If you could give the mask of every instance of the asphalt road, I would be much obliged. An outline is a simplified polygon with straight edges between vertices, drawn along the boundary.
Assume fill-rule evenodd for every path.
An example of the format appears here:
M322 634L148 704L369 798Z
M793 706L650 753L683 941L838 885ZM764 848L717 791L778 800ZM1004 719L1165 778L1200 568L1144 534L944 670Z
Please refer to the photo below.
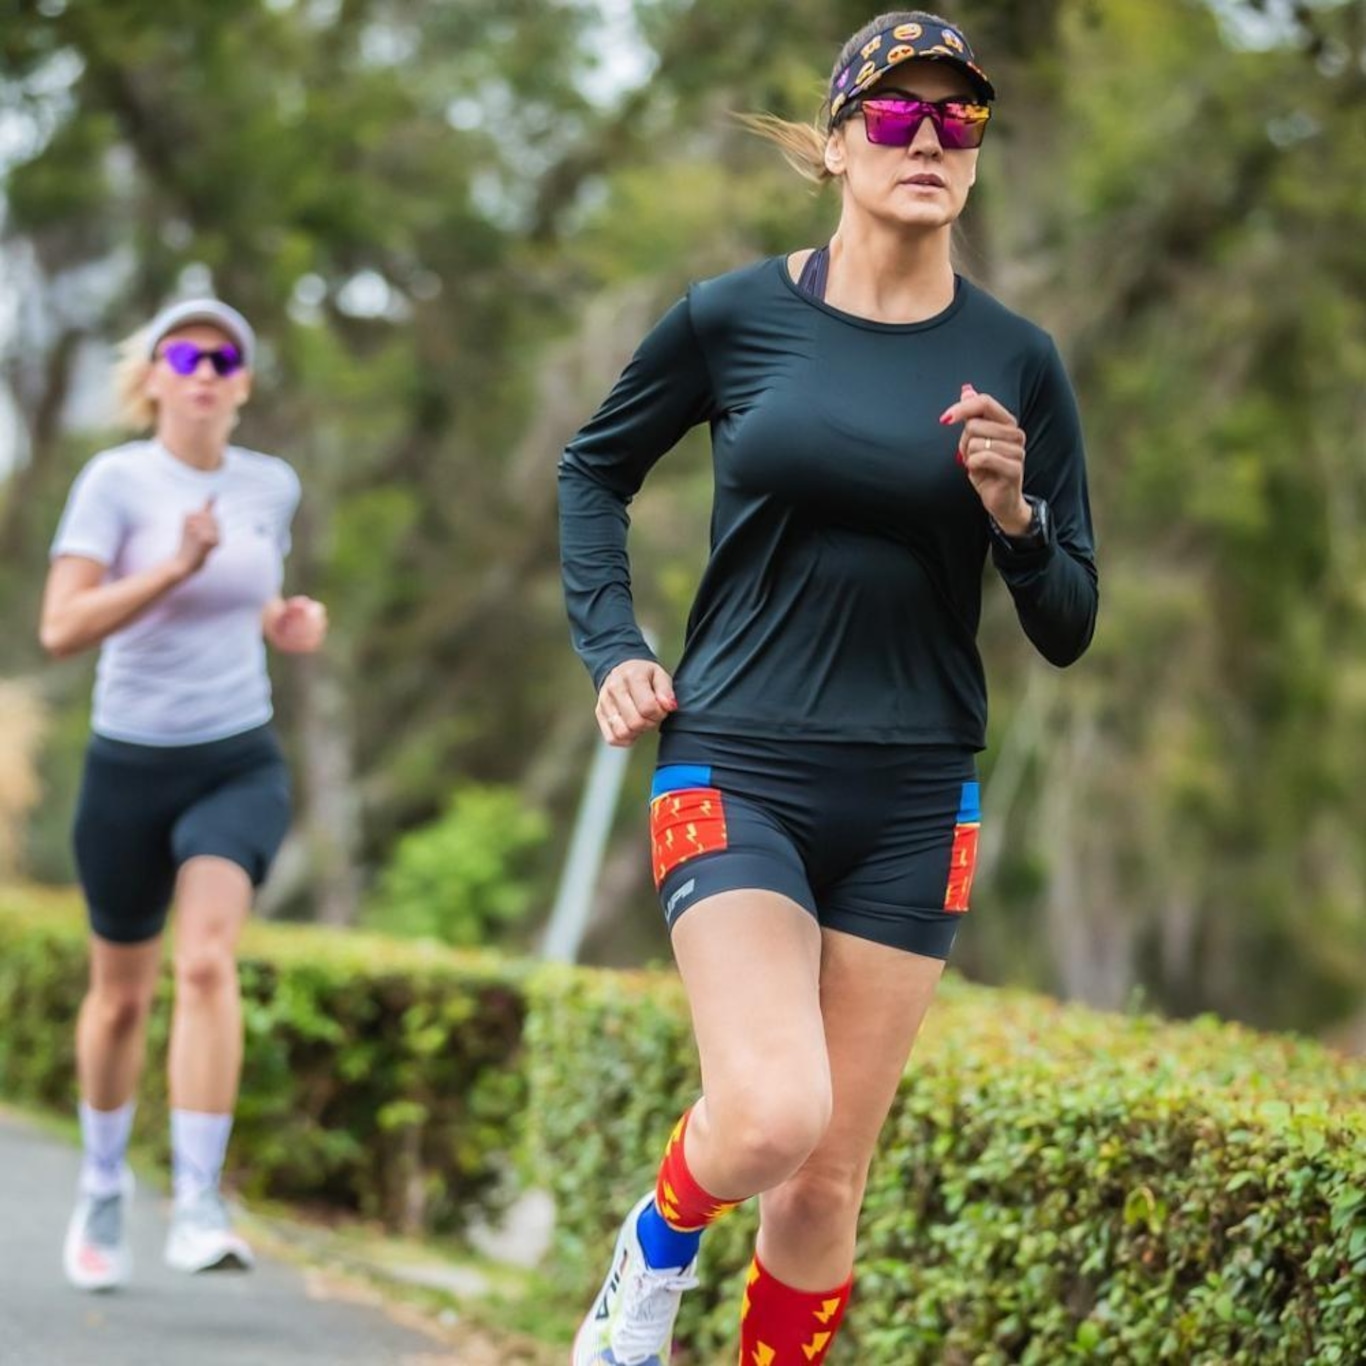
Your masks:
M61 1244L75 1188L79 1157L73 1148L9 1116L0 1114L0 1366L456 1366L476 1359L454 1351L415 1325L396 1321L382 1307L316 1273L262 1256L254 1272L187 1276L167 1270L161 1259L168 1205L161 1193L138 1190L131 1219L135 1265L132 1284L117 1293L93 1295L72 1290L61 1275Z

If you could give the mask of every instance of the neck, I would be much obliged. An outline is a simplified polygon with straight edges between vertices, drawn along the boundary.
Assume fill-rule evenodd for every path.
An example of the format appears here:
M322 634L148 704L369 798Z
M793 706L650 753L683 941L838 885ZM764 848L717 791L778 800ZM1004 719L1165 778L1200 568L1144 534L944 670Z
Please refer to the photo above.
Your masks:
M946 309L954 300L955 280L950 257L950 226L925 230L894 229L877 221L845 214L831 242L826 302L843 311L881 322L910 323L925 321Z
M208 428L203 423L178 423L164 419L157 426L156 439L172 456L186 464L201 470L214 470L222 464L227 443L226 433Z

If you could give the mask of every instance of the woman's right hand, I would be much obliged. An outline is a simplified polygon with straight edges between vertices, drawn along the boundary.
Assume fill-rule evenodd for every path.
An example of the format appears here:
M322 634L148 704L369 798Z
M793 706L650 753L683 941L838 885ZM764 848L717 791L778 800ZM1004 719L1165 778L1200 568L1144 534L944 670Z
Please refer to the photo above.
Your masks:
M203 508L185 515L182 528L181 545L172 560L183 578L189 578L200 570L210 554L219 545L219 526L213 511L215 497L210 495Z
M611 746L628 747L642 735L657 728L678 706L670 676L655 660L635 659L618 664L607 676L600 690L595 715L603 737Z

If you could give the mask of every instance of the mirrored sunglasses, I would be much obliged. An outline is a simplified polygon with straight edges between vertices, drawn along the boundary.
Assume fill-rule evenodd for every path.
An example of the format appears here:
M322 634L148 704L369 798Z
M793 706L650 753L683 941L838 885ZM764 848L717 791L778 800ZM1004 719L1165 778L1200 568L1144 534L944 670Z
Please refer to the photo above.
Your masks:
M859 101L854 107L862 112L868 141L878 146L906 147L911 144L924 120L928 117L934 125L941 146L946 150L965 150L980 147L992 112L990 105L957 99L929 101L901 97L897 98L870 98Z
M162 346L160 354L175 373L182 376L190 376L196 372L201 360L208 358L217 377L229 377L243 368L244 362L240 349L230 343L214 348L202 348L188 341L171 341Z

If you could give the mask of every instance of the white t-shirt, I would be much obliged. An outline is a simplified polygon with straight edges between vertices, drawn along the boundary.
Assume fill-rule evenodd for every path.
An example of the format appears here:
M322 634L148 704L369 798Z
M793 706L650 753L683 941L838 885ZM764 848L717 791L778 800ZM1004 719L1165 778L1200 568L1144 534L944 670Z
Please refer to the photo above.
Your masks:
M280 594L292 520L300 495L299 478L283 459L231 446L218 469L204 472L179 460L156 441L139 441L95 455L75 481L51 548L52 557L74 554L106 565L106 583L171 559L180 546L184 518L212 496L221 539L199 571L161 597L129 624L106 638L100 650L91 728L106 737L147 745L184 745L224 738L264 724L273 715L261 621L264 604Z

